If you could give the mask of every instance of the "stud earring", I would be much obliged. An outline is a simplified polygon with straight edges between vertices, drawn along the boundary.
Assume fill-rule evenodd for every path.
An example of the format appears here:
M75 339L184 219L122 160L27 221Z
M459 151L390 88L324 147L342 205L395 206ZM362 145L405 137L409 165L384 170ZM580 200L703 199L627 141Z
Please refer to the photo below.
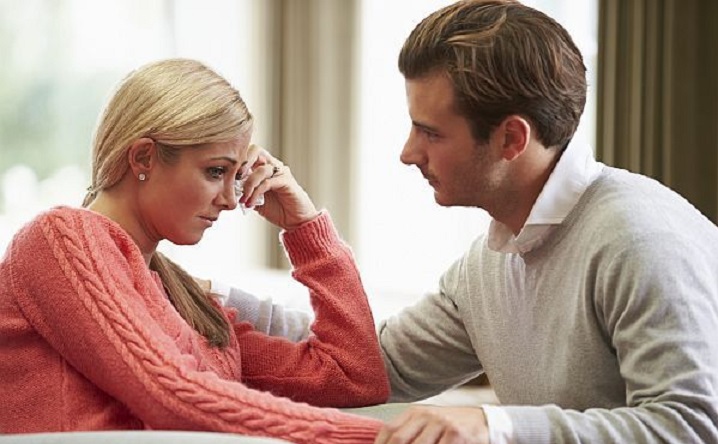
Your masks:
M138 179L141 181L145 181L146 179L146 175L144 173L140 173L138 176Z

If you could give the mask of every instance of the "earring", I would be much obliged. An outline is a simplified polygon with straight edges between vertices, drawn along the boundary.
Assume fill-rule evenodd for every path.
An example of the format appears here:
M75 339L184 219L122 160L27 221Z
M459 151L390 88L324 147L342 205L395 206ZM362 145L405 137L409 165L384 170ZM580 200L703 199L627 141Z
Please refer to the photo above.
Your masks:
M138 179L141 181L145 181L146 179L146 175L144 173L140 173L138 176Z

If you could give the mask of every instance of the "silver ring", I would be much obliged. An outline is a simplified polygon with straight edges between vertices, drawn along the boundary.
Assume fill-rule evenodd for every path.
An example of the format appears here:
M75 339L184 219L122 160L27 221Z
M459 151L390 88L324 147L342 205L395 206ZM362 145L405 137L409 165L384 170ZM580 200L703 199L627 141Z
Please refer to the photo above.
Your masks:
M276 166L273 166L272 173L270 177L271 178L275 177L276 174L280 171L280 167Z

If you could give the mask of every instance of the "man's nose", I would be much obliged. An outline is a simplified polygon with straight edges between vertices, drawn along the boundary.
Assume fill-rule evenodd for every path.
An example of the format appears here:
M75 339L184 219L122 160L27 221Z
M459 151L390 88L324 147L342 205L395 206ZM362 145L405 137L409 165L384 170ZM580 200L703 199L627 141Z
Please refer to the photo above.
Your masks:
M409 135L407 139L401 152L400 157L401 162L407 165L412 165L420 163L420 155L416 141L412 131Z

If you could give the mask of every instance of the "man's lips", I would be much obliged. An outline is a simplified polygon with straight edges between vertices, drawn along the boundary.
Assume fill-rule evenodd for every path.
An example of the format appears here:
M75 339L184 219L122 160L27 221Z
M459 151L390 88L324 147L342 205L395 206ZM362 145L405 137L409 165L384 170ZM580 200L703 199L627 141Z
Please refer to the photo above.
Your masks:
M432 175L427 173L423 173L425 172L423 170L422 173L423 176L433 188L438 182L435 176Z
M212 226L214 222L216 222L218 218L219 217L213 216L200 216L200 220L201 219L206 222L208 226Z

